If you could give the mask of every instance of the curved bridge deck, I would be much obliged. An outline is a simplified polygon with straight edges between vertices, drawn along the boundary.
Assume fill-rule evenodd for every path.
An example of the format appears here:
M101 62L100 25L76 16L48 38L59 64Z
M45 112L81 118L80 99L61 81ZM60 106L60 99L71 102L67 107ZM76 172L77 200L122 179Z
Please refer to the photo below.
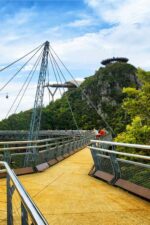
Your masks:
M19 178L47 220L52 225L124 225L146 225L150 224L150 204L147 202L119 188L111 186L104 182L88 176L88 172L93 164L91 155L89 149L84 149L45 171L45 172L22 176ZM4 211L0 211L0 224L4 224L2 222L6 215L5 208L1 207L6 198L2 195L3 191L4 179L0 184L0 209Z

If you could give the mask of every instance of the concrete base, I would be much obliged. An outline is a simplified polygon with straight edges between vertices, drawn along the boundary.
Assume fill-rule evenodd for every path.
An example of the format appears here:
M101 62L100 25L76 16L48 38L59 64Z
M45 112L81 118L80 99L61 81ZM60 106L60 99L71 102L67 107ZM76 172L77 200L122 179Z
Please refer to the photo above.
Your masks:
M70 151L69 154L70 155L74 154L74 151Z
M40 164L36 166L36 170L39 172L41 172L49 168L49 164L47 163L43 163L41 164Z
M64 158L61 156L60 156L56 157L56 158L58 162L63 160Z
M35 172L33 168L31 167L27 167L25 168L20 168L14 169L15 174L18 175L30 174Z
M53 160L48 161L48 164L51 166L56 164L57 163L59 162L55 159L51 159Z
M69 157L69 155L70 154L66 153L62 156L65 158Z

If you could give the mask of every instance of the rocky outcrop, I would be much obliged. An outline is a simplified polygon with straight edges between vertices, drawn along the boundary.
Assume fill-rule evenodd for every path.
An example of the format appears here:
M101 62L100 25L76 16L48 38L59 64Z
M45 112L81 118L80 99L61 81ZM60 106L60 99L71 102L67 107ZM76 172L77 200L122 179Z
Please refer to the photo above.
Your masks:
M83 85L84 92L90 99L93 103L97 109L99 115L103 117L103 119L107 119L112 126L114 125L112 121L114 116L114 120L115 122L115 118L119 112L122 112L121 105L122 102L125 96L122 92L123 88L126 87L134 87L139 88L140 84L136 76L136 68L130 64L115 62L117 63L110 64L105 67L101 67L98 71L96 71L95 75L88 78L86 80ZM84 99L86 99L85 96Z

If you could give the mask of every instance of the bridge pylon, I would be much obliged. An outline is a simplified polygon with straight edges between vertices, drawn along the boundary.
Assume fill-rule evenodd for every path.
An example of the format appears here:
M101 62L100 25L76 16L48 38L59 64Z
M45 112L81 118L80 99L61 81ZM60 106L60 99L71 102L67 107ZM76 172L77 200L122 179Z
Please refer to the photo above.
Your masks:
M40 125L41 119L41 115L43 104L44 90L46 78L48 67L48 63L49 47L49 43L47 40L44 45L43 54L40 69L38 81L35 98L34 105L31 118L30 127L28 136L28 140L37 140L39 135ZM26 157L25 158L25 166L27 166L29 161L33 161L33 165L38 159L38 152L35 147L31 150L28 150L29 155L28 153Z

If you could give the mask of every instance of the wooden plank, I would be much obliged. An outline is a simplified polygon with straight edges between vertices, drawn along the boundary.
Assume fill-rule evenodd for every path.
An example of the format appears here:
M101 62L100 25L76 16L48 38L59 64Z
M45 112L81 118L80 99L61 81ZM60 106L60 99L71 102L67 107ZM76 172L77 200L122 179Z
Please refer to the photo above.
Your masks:
M147 199L150 200L150 189L146 188L141 186L125 180L121 179L119 179L115 184L115 185L125 189L137 195Z

